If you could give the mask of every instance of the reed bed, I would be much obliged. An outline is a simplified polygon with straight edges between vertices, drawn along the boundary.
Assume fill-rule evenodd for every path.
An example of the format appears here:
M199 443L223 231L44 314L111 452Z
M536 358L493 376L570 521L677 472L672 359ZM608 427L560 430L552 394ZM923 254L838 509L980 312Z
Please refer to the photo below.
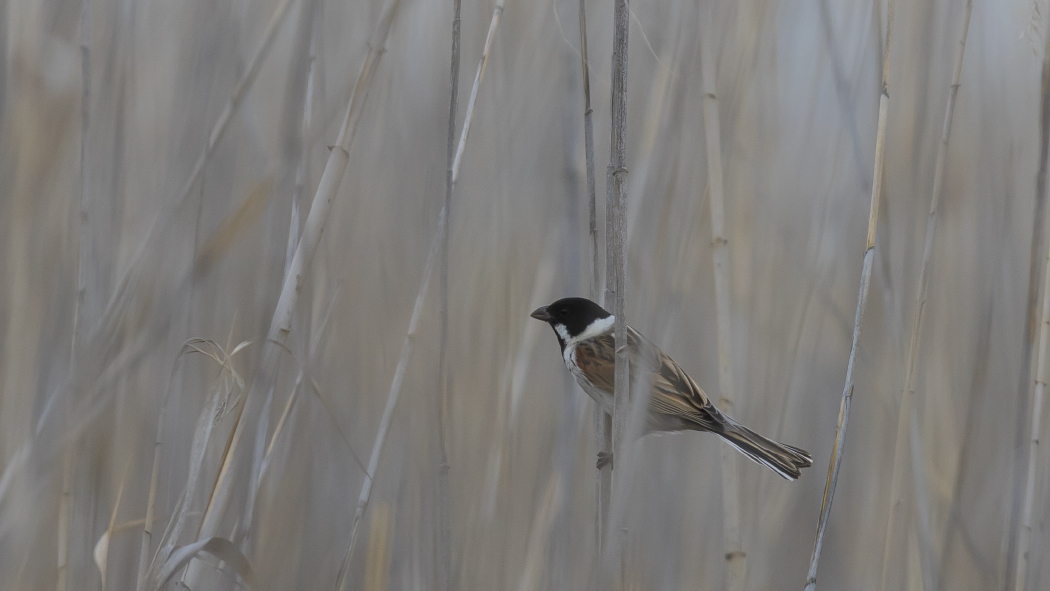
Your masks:
M1045 526L1050 488L1045 449L1046 298L1047 11L1037 4L837 2L458 2L279 0L228 3L92 0L77 4L15 0L0 5L0 328L0 589L463 589L776 589L811 584L828 589L1043 589L1050 579ZM612 475L594 470L604 419L566 373L551 329L527 316L535 307L569 295L591 296L657 343L736 418L762 434L812 452L815 464L795 483L733 455L711 434L642 436L641 404L618 406ZM451 98L453 22L471 86ZM609 175L592 170L609 153Z

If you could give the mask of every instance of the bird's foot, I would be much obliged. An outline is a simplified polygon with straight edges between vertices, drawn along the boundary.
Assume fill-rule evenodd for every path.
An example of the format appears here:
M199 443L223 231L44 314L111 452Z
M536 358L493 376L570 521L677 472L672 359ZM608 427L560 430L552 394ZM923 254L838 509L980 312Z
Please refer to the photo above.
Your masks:
M599 471L606 467L613 469L613 453L609 452L599 451L597 455L597 459L596 466Z

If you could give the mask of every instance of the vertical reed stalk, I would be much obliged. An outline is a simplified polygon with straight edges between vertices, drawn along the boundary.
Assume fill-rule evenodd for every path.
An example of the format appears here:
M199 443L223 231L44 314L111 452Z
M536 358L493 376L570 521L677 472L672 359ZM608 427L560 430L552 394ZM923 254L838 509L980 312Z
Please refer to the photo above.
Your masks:
M890 53L894 6L895 0L888 0L886 37L883 47L881 88L872 186L866 244L864 256L850 352L848 360L844 389L842 394L837 428L818 522L816 535L804 589L806 591L814 591L816 587L817 571L823 540L840 471L851 402L854 388L853 375L864 313L869 289L877 228L879 199L881 194L884 174L885 144L889 94ZM881 0L874 0L877 7Z
M1024 468L1025 430L1029 417L1029 403L1033 377L1031 369L1032 355L1038 320L1039 284L1038 280L1043 249L1048 169L1050 162L1050 35L1044 35L1046 41L1042 65L1040 127L1040 151L1032 220L1033 226L1031 244L1027 302L1025 308L1026 320L1024 325L1021 361L1021 370L1019 374L1018 400L1015 424L1014 461L1011 502L1011 513L1008 545L1006 555L1007 565L1013 565L1016 561L1017 542L1019 538L1018 529L1020 521L1022 486L1025 477ZM1012 588L1011 581L1014 571L1008 566L1004 588Z
M1018 591L1025 591L1033 526L1032 520L1035 489L1036 467L1038 463L1039 441L1041 430L1041 421L1047 377L1047 350L1050 339L1050 252L1048 252L1045 262L1042 309L1033 405L1031 421L1026 484L1024 495L1021 526L1018 536L1016 565L1013 590Z
M734 408L734 393L731 356L730 293L728 270L728 243L725 237L725 222L723 176L721 154L719 108L716 90L715 60L712 47L704 48L701 35L701 73L703 90L702 111L706 143L708 182L710 197L715 292L716 296L720 408L732 416ZM723 523L724 527L725 557L727 570L726 584L728 591L738 591L746 588L746 555L740 541L739 478L739 466L736 452L727 446L722 446Z
M482 53L468 100L465 116L452 166L452 184L453 190L457 180L471 124L479 86L483 78L494 37L499 25L504 7L504 0L497 0L494 8Z
M591 101L585 8L585 0L579 0L579 22L584 105L585 153L589 218L589 233L591 241L592 267L591 271L590 298L595 301L600 301L599 283L600 279L597 224L596 217L596 198L593 129L593 112ZM604 543L611 491L611 467L599 471L596 481L595 524L595 533L599 554ZM604 454L612 454L612 417L596 405L594 407L595 447Z
M911 328L903 389L900 403L896 437L890 501L890 513L884 545L880 589L885 590L887 585L887 576L891 567L891 557L892 549L899 546L896 533L902 519L903 491L902 483L908 448L909 423L913 420L912 398L914 394L914 383L919 344L926 306L929 278L929 270L936 229L938 209L943 188L946 159L955 103L960 81L961 71L973 1L967 0L964 12L962 33L956 49L953 73L935 165L932 194L926 226L926 231L915 304L915 317Z
M298 242L299 218L299 195L295 195L294 182L301 172L304 160L303 135L309 114L307 99L312 78L312 70L309 57L314 29L314 11L317 5L317 0L304 0L300 6L299 22L289 68L292 73L289 77L285 94L285 111L281 127L282 145L280 175L278 186L283 197L285 191L291 189L292 204L287 243L284 249L284 264L281 269L282 282L294 261L294 248ZM247 498L242 525L240 545L244 554L250 554L251 532L257 494L267 447L267 434L275 386L271 383L258 423L263 428L257 429ZM279 235L280 228L271 223L273 233Z
M629 17L629 0L615 0L614 7L611 100L610 162L607 174L606 256L607 263L605 304L613 303L616 354L614 388L614 411L612 419L613 456L622 452L629 409L630 379L625 307L626 261L626 205L627 178L626 157L626 107ZM626 487L616 485L616 489L626 491ZM619 544L622 553L626 544ZM623 560L620 556L620 565L622 570Z
M299 237L301 192L306 172L307 151L304 147L312 115L312 101L315 72L315 59L317 27L316 9L318 4L317 0L306 0L300 8L299 25L295 47L289 65L291 72L285 95L286 110L283 125L282 175L287 175L294 178L291 184L291 211L285 256L284 273L290 266ZM280 188L286 187L285 178L280 178Z
M176 199L167 201L159 214L154 218L119 281L92 333L93 335L99 331L111 327L113 319L130 286L133 274L143 262L146 253L159 236L159 229L167 223L182 204L192 193L218 143L224 135L248 91L252 86L267 55L278 30L291 5L293 0L281 0L271 17L261 42L250 59L243 75L238 82L232 94L211 129L205 146L196 160L189 176L183 184Z
M387 400L370 456L367 471L357 502L348 545L337 580L336 589L342 591L346 585L346 573L355 543L357 529L367 507L385 440L398 401L413 348L433 269L440 251L445 243L448 221L448 210L444 206L439 215L438 225L428 251L427 261L409 325L391 384ZM504 0L499 0L494 10L482 56L477 69L459 139L446 184L446 191L454 190L458 178L477 96L494 35L497 29ZM450 120L455 111L450 105Z
M455 159L456 120L458 105L460 58L460 30L461 0L453 0L453 12L450 81L450 100L447 133L447 163L444 205L446 231L442 233L439 359L438 442L439 465L438 470L438 561L437 570L439 591L449 591L451 578L451 530L449 510L449 468L447 452L447 444L449 381L447 350L448 341L449 271L450 254L449 245L452 197L454 185L453 166Z
M358 499L351 527L348 545L337 579L336 590L341 591L346 588L346 573L356 540L357 530L369 502L373 483L376 475L381 454L403 384L408 362L411 357L420 320L430 280L443 239L446 226L445 210L441 210L438 227L432 240L420 287L415 302L411 318L391 384L387 400L372 449L364 481Z
M157 493L161 447L163 439L163 427L165 419L167 405L165 401L160 410L153 452L153 459L145 520L140 545L137 576L136 580L137 584L136 589L145 589L150 558L150 551L152 540L153 523L155 516L155 506Z
M1039 329L1039 343L1036 361L1037 366L1030 424L1026 483L1020 517L1020 527L1016 537L1016 565L1014 571L1013 590L1022 591L1026 588L1032 532L1033 507L1035 494L1036 467L1038 463L1039 441L1041 430L1041 421L1047 377L1047 347L1050 340L1050 252L1048 252L1045 263L1042 310ZM1037 178L1037 215L1045 198L1046 182L1047 131L1050 99L1047 92L1050 75L1050 53L1045 57L1043 73L1044 110L1042 121L1042 145L1040 166ZM1034 234L1032 239L1034 245L1043 237ZM1038 218L1035 223L1037 230L1042 223ZM1030 288L1029 297L1030 302L1034 293Z
M70 501L72 473L73 469L74 442L68 442L69 449L64 454L63 466L62 487L60 497L57 533L57 572L56 591L65 591L68 585L67 579L69 540L69 526L71 518L71 505Z
M400 0L392 0L384 10L376 29L369 43L369 49L352 91L336 143L331 147L328 160L312 202L302 235L285 278L272 320L260 365L236 418L235 427L222 462L220 472L205 513L198 539L203 540L219 535L218 527L232 500L235 466L242 454L239 443L245 432L254 426L254 420L273 379L280 347L273 343L283 343L290 331L292 318L305 277L320 242L320 238L349 160L349 148L370 89L370 84L378 62L381 57L392 21L400 5ZM190 588L198 588L197 582L191 577L189 584Z
M592 261L590 292L591 299L597 301L599 297L599 264L598 241L596 214L596 197L593 130L593 110L591 106L591 100L587 35L585 9L585 0L579 0L579 18L580 48L582 72L582 81L584 100L584 130L586 171L587 179L587 191L589 218L589 234L591 239Z
M70 374L76 380L78 360L81 316L86 294L87 277L86 262L88 254L87 242L89 213L89 181L86 157L87 136L89 128L90 102L90 0L82 0L79 17L81 70L81 128L79 158L80 162L79 181L80 189L77 222L78 239L77 288L75 297L70 354ZM70 524L72 520L72 483L76 462L76 441L69 441L64 451L57 530L57 568L56 591L65 591L68 586L68 563ZM72 408L66 408L67 430L72 418ZM71 407L76 401L72 399L67 404Z
M300 367L298 374L288 399L275 427L262 461L260 473L260 481L265 476L275 445L282 433L297 399L303 382L306 378L306 372L316 359L322 339L326 332L331 314L340 291L340 286L337 286L331 295L325 311L319 323L315 328L305 366Z

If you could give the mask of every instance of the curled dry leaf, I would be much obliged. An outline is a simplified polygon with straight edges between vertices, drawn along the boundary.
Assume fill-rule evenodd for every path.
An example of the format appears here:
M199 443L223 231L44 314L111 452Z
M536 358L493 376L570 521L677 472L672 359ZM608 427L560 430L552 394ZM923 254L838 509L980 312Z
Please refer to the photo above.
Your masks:
M210 554L225 562L244 582L250 588L257 588L257 581L253 570L248 560L234 543L224 538L216 537L211 537L175 549L170 555L161 570L153 590L159 591L174 575L178 571L197 555L202 552Z

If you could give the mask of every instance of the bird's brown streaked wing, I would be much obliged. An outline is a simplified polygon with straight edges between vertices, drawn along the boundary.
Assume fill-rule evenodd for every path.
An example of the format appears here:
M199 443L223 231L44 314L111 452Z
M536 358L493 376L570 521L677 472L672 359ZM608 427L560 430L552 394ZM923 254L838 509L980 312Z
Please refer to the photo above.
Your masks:
M676 362L638 332L630 328L629 333L629 343L632 353L636 353L633 360L635 367L648 369L653 382L651 388L650 411L683 419L698 426L700 429L719 432L723 430L726 420L718 409L714 407L707 395L685 372Z
M651 379L649 409L651 413L679 418L694 424L703 430L721 431L725 421L721 413L713 406L705 393L684 371L676 362L660 350L657 346L633 329L629 328L628 341L633 371L644 370L645 373L635 373L634 379ZM575 351L575 361L580 371L594 386L611 393L614 387L615 344L613 335L609 334L578 344Z

